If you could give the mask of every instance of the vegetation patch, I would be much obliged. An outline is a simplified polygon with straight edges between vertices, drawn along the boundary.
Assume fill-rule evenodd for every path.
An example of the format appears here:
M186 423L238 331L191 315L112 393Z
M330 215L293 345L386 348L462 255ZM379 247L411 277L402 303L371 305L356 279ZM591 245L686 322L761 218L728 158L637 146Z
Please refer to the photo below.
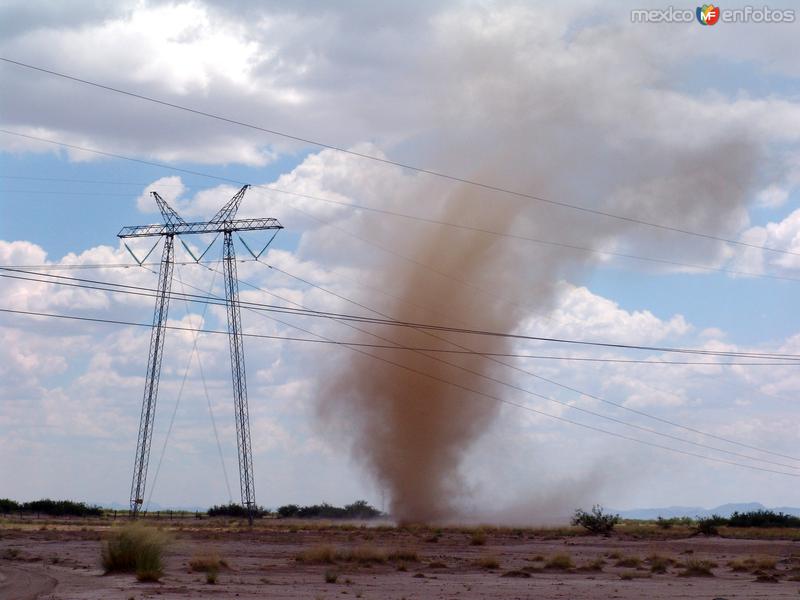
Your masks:
M638 568L641 566L642 562L641 558L637 556L624 556L617 560L615 566L619 567L630 568Z
M560 553L549 557L544 566L549 569L562 570L567 570L572 568L575 566L570 555L565 553Z
M486 544L487 538L486 533L481 530L477 530L473 532L470 538L470 545L477 546L482 546Z
M575 526L579 526L583 527L593 534L603 534L610 533L620 521L619 515L615 514L605 513L601 505L593 505L591 512L587 512L581 509L576 510L571 522Z
M629 581L634 579L649 578L651 575L648 573L644 573L637 571L627 571L619 574L621 580Z
M324 579L326 583L333 584L337 582L339 576L338 572L332 569L325 570Z
M386 516L381 511L375 508L364 500L358 500L343 507L339 507L324 503L315 505L303 506L292 504L282 506L277 509L277 515L281 518L302 518L339 519L371 519Z
M710 536L719 534L719 527L728 524L728 520L725 518L715 514L707 517L697 519L695 525L696 531L701 534Z
M650 567L650 571L653 573L666 573L671 566L675 564L675 560L671 558L656 554L648 556L647 561Z
M389 553L387 557L389 561L418 562L419 562L419 558L418 554L415 550L411 549L399 549L393 551Z
M311 564L331 564L336 562L337 556L337 550L331 545L325 544L323 545L317 545L306 549L296 556L296 561Z
M140 581L157 581L163 574L163 553L167 542L166 538L162 532L138 523L132 523L116 529L111 533L102 550L102 563L107 573L112 572L134 572Z
M353 562L361 564L382 564L390 560L408 561L418 561L416 553L408 550L399 550L389 554L383 549L370 546L361 546L345 549L338 549L331 545L325 544L314 546L303 551L295 557L297 561L309 564L333 564L339 562Z
M8 514L14 512L33 514L42 514L50 516L76 516L80 517L99 516L103 516L103 510L100 506L92 505L88 505L83 502L76 502L68 500L59 500L43 499L34 501L19 503L11 499L3 498L0 501L0 513Z
M227 568L228 564L226 560L222 559L215 553L210 553L208 554L198 555L192 558L189 564L192 571L199 572L205 572L218 571L222 568Z
M593 560L581 566L579 570L586 571L595 572L599 572L603 570L603 569L606 564L606 562L602 557L598 557Z
M690 558L683 566L683 570L679 575L683 577L713 577L714 575L712 571L717 565L713 561Z
M225 505L216 505L209 508L207 512L208 516L213 517L226 516L236 518L248 518L248 512L247 508L239 504L233 503ZM254 518L263 518L268 512L262 507L255 507L253 514Z
M477 559L475 563L479 567L487 569L495 569L499 568L500 564L496 556L492 555L485 555Z
M777 564L777 559L770 557L749 557L747 558L730 561L726 564L733 572L753 572L759 570L774 570Z

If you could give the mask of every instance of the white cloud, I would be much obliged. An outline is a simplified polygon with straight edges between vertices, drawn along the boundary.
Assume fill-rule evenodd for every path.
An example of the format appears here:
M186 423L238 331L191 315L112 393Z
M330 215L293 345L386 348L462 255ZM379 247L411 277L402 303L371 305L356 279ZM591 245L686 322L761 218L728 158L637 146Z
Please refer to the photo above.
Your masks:
M581 25L586 6L534 7L520 4L321 7L305 12L247 2L229 6L201 3L141 4L37 24L16 7L19 23L0 43L2 54L176 102L391 158L580 204L681 227L734 236L753 242L800 250L800 210L764 227L749 227L748 203L782 206L796 187L790 149L800 138L797 101L793 97L697 90L675 73L705 57L726 58L727 45L694 29L631 27L626 15L594 8L597 19ZM546 314L551 320L523 319L521 332L647 344L673 342L710 348L743 349L719 331L675 314L657 316L647 305L631 309L573 283L602 259L546 245L486 237L253 188L240 209L243 216L277 216L300 241L296 251L271 249L264 260L290 273L393 313L409 279L434 297L413 309L420 320L451 319L455 301L482 322L490 313L517 323L517 315ZM50 465L74 439L84 440L117 471L131 459L149 332L145 329L6 318L0 320L0 375L6 383L0 403L1 451L16 453L21 474L31 456ZM441 182L397 168L326 150L314 153L266 183L292 192L607 250L652 255L716 266L727 264L732 252L720 243L689 240L678 245L674 235ZM262 166L299 150L300 145L259 133L5 66L2 78L15 91L3 109L6 128L136 156L206 164ZM714 366L663 367L542 361L529 368L612 400L776 449L796 446L794 409L778 396L800 391L800 382L790 367L762 371ZM258 481L270 481L270 500L346 500L371 489L310 425L322 365L345 350L286 342L247 339L255 447L277 461L257 463ZM510 411L494 433L514 432L517 452L581 470L598 457L631 450L598 436L585 437L545 419ZM148 322L153 299L3 280L5 306ZM180 176L158 178L135 202L140 212L158 214L147 192L155 188L185 217L210 217L237 189L230 185L190 192ZM202 335L199 350L227 454L234 453L226 337ZM178 417L176 449L203 459L216 452L210 442L204 394L193 370ZM315 308L353 312L364 310L257 264L242 263L241 276L274 294ZM168 337L158 423L166 423L191 351L192 334L172 331ZM737 37L733 56L758 63L764 50L787 40L787 27ZM76 248L54 264L132 263L122 245ZM731 263L749 271L798 268L794 256L736 251ZM26 241L0 242L2 264L36 264L49 261L44 249ZM580 405L611 409L497 366L503 377ZM98 278L152 287L154 274L138 268L93 270ZM330 321L283 317L287 322L335 338L364 338ZM300 335L292 327L245 312L245 329L267 334ZM187 285L211 289L211 273L192 266L176 268ZM171 324L199 323L201 307L172 303ZM180 486L174 478L164 494L183 503L188 489L203 501L218 492ZM109 485L93 468L80 481L99 500ZM736 494L744 480L712 473L724 492ZM782 52L769 68L794 73L793 53ZM40 146L3 137L4 148L21 155ZM202 322L224 330L224 308L212 307ZM488 264L460 282L434 273L458 277L461 264ZM663 478L649 498L678 489L677 478ZM59 439L49 439L36 428L42 414ZM39 483L21 489L23 493L61 493ZM574 411L541 401L535 405L566 416ZM267 302L265 294L242 288L242 298ZM662 473L682 464L658 455ZM97 156L70 150L72 161L97 160ZM129 243L140 258L151 246L142 241ZM609 349L601 356L622 359L629 355ZM366 245L343 232L353 233L373 243Z

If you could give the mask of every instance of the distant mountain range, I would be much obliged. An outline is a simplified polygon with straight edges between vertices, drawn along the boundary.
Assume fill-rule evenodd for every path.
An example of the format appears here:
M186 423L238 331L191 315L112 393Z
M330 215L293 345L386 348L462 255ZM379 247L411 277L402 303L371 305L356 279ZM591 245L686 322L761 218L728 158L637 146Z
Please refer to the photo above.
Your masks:
M762 503L752 502L750 503L730 503L711 508L679 506L673 506L661 508L640 508L625 510L611 510L611 512L618 513L622 518L629 519L652 520L656 519L660 516L664 518L689 517L706 517L716 514L727 518L734 512L745 512L761 510L770 510L800 517L800 508L792 507L765 507Z

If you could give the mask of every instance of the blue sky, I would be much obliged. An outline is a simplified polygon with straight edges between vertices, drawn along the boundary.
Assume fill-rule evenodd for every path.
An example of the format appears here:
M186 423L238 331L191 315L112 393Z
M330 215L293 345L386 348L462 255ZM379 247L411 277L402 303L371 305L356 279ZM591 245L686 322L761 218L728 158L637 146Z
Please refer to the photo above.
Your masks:
M19 26L0 43L0 55L338 146L591 208L789 252L782 254L659 230L497 194L142 102L3 64L2 85L15 91L0 106L3 129L292 192L597 249L711 267L698 271L485 236L254 188L246 195L241 214L278 217L285 227L263 260L339 295L335 296L251 261L240 265L241 279L268 291L242 287L243 298L257 302L296 302L315 309L365 313L344 297L408 320L442 320L533 335L705 349L799 353L798 282L725 274L713 268L800 278L800 73L787 48L797 48L797 24L700 28L696 24L632 25L626 10L581 2L559 8L511 3L415 5L389 19L377 9L308 6L293 12L253 2L237 13L211 1L198 3L135 2L119 10L83 6L43 28L12 2L7 17ZM505 405L470 405L450 388L432 389L347 349L250 339L246 343L259 503L348 502L360 496L400 513L416 510L408 496L465 518L526 521L560 519L564 506L709 505L752 500L771 505L800 505L795 478L716 462L718 458L768 468L800 474L799 462L682 430L559 388L490 361L476 363L481 374L684 440L661 438L405 354L391 357L532 408L708 457L706 462L573 427ZM0 318L0 451L0 487L19 499L49 496L126 504L149 334L146 329L44 321L8 314ZM237 187L171 169L65 150L0 133L0 264L134 263L115 236L122 226L159 221L148 191L156 189L188 219L208 218ZM514 364L633 409L763 450L792 455L798 438L796 398L800 383L793 367L662 366L515 360ZM189 369L152 498L158 505L204 505L229 500L209 419L209 401L217 422L228 479L238 490L226 339L208 333L197 344L210 391L207 401L190 332L169 332L151 463L155 472L185 369ZM150 301L3 279L3 307L149 322ZM291 324L333 339L375 342L375 338L335 323L290 316L284 324L245 312L245 330L271 335L309 337ZM520 341L503 350L587 357L671 359L668 355L567 348ZM169 316L174 325L225 329L224 311L174 301ZM155 276L139 268L52 271L152 288ZM199 266L180 265L175 282L221 293L219 278ZM397 475L416 468L425 475L424 494ZM418 415L432 408L450 416L431 423ZM391 331L409 343L430 346L432 340ZM398 445L397 455L382 448L379 431ZM507 462L509 452L538 460ZM495 503L506 507L490 515L482 507Z

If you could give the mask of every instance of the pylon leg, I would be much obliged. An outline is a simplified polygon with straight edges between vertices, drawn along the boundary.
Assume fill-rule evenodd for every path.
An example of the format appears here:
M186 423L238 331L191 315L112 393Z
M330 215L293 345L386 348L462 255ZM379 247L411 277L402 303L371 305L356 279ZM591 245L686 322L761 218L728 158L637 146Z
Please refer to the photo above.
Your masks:
M131 517L135 519L141 509L144 499L148 467L161 366L173 270L173 257L174 241L172 235L166 235L163 248L159 274L158 289L152 326L149 353L137 444L130 498Z
M253 473L248 401L247 392L241 319L235 251L231 231L224 231L224 261L225 289L233 390L237 436L237 443L241 496L242 503L248 514L248 522L252 525L256 504Z

